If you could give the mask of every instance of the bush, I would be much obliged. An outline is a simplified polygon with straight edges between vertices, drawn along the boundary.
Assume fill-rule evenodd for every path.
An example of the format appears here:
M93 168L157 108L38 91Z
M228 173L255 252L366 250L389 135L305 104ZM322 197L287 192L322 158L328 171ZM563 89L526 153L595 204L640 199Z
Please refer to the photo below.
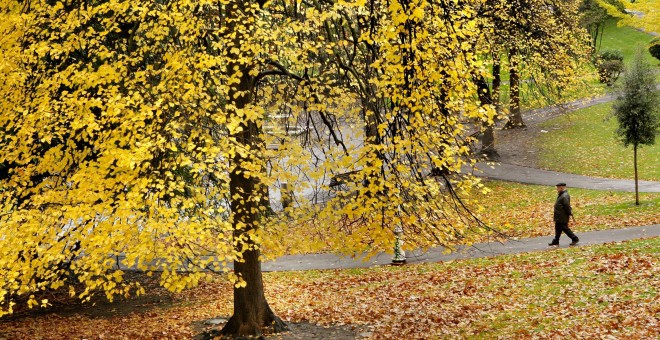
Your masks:
M601 52L599 56L601 60L606 60L608 61L613 60L617 60L622 62L624 57L622 51L618 50L609 50L609 49Z
M655 37L657 38L652 39L649 45L649 51L652 56L660 60L660 37Z
M600 82L608 85L606 86L611 86L616 81L623 70L624 66L623 61L623 53L618 50L605 50L598 55L595 63L598 70Z

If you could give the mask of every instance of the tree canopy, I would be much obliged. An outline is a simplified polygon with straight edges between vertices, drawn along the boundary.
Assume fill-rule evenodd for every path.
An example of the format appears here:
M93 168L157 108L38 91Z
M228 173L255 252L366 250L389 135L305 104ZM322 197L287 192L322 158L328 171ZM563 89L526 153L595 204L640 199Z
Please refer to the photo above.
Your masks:
M125 278L119 266L160 273L161 284L174 292L197 284L214 272L224 272L235 284L235 304L241 308L262 304L244 315L235 319L235 334L253 335L274 320L263 296L258 264L265 257L329 248L349 254L392 250L395 226L401 227L408 248L468 244L487 228L474 213L480 209L469 193L483 188L476 178L461 173L461 166L471 162L474 124L493 125L493 104L480 99L475 79L487 79L489 61L484 58L481 11L490 3L482 0L439 1L255 1L225 2L180 0L8 1L0 7L1 98L0 181L0 313L10 313L15 301L25 297L29 306L49 303L36 300L40 291L65 287L83 300L100 291L109 297L141 292L141 287ZM504 15L508 30L521 26L507 43L532 59L544 77L562 80L573 76L575 51L567 48L575 35L568 30L574 18L557 14L576 8L562 2L549 7L536 2L528 9L549 25L541 28L527 20L508 22L517 15ZM287 208L276 204L280 196L287 196ZM342 191L332 187L340 178ZM512 11L512 3L501 8Z
M604 8L610 16L614 17L619 19L618 25L626 25L638 28L648 32L658 32L660 29L660 14L657 9L660 4L657 0L634 0L636 1L619 0L615 3L612 3L612 0L596 0L600 6ZM624 11L621 11L621 7L623 7Z
M141 289L125 279L116 265L162 271L162 285L176 291L196 284L211 271L229 272L228 263L242 260L244 252L263 247L271 256L327 242L346 252L375 251L392 248L392 226L402 224L410 246L450 245L471 240L468 230L479 224L467 208L466 195L479 181L458 174L470 151L466 120L492 120L492 108L478 104L471 76L483 72L483 63L473 50L476 39L474 0L438 4L425 1L386 2L280 2L227 4L208 1L109 1L29 2L10 1L2 7L2 37L3 70L1 163L2 225L0 297L4 313L10 312L16 296L29 296L29 305L48 302L34 300L35 292L67 286L83 299L100 290L111 298ZM281 181L295 188L296 202L287 215L270 213L266 203ZM318 205L313 194L327 192L332 175L353 171L348 188ZM287 237L299 225L323 227L331 239L318 239L303 243ZM306 131L302 136L270 131L266 128L281 119ZM233 181L252 181L252 187L231 187ZM85 290L74 291L71 282L83 282ZM248 226L236 215L245 213L251 216ZM246 283L230 272L239 287Z

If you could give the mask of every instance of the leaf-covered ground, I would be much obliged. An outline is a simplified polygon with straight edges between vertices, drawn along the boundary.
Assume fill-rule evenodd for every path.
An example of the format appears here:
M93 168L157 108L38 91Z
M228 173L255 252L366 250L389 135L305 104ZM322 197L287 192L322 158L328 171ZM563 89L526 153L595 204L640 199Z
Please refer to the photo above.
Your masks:
M289 322L356 329L355 333L375 339L480 338L609 338L654 339L660 335L660 238L627 242L462 261L353 270L265 273L267 295L275 311ZM175 339L190 338L215 326L204 324L204 320L216 317L227 317L231 311L231 287L224 282L208 283L179 295L172 295L158 289L146 296L112 304L100 302L96 305L58 305L57 300L50 311L24 313L0 320L0 339Z
M556 198L556 191L554 187L520 184L496 181L487 182L487 187L493 191L481 199L485 209L481 214L482 218L490 225L514 237L533 237L554 234L554 228L552 212L554 202ZM660 223L660 193L640 193L640 206L634 206L634 193L590 190L574 188L568 188L576 222L571 222L571 228L577 232L620 228L654 224Z

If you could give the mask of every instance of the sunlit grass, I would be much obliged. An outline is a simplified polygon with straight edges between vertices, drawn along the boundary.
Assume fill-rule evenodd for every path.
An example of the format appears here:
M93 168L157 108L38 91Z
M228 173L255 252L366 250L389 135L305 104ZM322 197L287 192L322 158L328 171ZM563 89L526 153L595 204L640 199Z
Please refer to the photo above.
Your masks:
M540 150L539 159L540 164L543 168L565 172L600 177L634 179L633 151L631 147L626 148L620 143L615 134L617 123L615 118L611 117L611 102L579 110L564 116L542 123L541 127L548 133L542 133L536 141L536 146ZM638 151L638 163L639 179L660 181L660 139L653 145L644 145Z
M554 230L552 211L554 202L556 198L556 191L554 187L521 184L496 181L490 181L485 184L493 191L486 196L480 198L485 209L481 214L484 220L491 226L512 236L519 237L532 237L552 234ZM640 193L641 206L634 205L634 194L630 193L569 188L576 221L570 226L577 232L609 229L660 223L660 193Z
M607 21L603 31L602 40L600 41L599 50L602 51L607 49L620 50L624 56L624 62L627 66L631 62L638 46L641 46L644 50L645 59L652 65L659 65L657 60L648 52L648 44L655 37L652 35L627 26L618 27L615 18Z

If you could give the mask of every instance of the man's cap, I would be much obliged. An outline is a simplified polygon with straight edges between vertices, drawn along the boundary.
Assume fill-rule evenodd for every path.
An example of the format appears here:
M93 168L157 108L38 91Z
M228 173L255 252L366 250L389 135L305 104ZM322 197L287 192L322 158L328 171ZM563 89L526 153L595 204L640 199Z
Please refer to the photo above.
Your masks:
M556 184L557 187L562 186L566 186L566 183L561 182L561 183Z

